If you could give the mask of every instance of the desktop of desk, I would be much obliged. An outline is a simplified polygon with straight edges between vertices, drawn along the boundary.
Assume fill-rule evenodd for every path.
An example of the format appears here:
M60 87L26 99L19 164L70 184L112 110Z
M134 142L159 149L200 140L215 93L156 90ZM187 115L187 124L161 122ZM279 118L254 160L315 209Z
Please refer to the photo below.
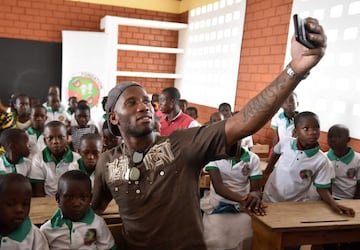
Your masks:
M340 200L339 203L354 209L356 213L355 217L349 217L345 215L336 214L328 205L321 201L309 202L283 202L268 204L267 212L267 216L252 216L252 222L254 234L253 237L253 250L272 250L281 249L285 246L312 244L317 244L359 241L360 229L360 200Z

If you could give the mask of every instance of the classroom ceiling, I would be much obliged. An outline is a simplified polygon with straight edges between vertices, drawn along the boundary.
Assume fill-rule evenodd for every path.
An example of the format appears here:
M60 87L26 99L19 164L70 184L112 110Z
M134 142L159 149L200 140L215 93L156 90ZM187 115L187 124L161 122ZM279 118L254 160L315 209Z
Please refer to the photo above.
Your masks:
M79 2L83 2L108 5L125 7L142 9L156 11L171 13L179 14L185 12L189 10L209 3L217 1L218 0L67 0L70 1Z

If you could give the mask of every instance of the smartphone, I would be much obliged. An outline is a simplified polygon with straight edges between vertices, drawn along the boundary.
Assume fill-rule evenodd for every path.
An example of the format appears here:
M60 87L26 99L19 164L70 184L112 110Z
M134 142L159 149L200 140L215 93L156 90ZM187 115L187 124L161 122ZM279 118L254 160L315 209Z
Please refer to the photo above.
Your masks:
M300 43L306 47L310 49L316 48L316 45L308 40L307 38L307 34L308 32L305 26L305 23L303 19L301 18L296 14L294 14L293 17L294 26L295 30L295 39Z

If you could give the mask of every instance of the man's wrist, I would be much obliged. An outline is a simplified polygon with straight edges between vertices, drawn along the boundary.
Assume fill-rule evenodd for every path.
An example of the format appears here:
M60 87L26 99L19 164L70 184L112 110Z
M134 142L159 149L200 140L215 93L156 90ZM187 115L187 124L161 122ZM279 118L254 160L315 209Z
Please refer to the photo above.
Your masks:
M286 66L285 71L286 73L290 78L298 80L303 80L307 78L310 73L311 72L308 72L304 74L299 74L295 71L291 65L291 63L290 63Z

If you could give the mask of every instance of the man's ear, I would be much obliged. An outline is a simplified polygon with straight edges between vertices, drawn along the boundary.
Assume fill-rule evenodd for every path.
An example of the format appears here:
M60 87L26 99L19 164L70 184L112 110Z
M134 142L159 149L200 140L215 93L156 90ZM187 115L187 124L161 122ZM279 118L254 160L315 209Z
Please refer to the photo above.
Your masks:
M109 119L112 125L116 125L115 126L119 124L119 121L118 116L115 112L111 112L109 115Z

